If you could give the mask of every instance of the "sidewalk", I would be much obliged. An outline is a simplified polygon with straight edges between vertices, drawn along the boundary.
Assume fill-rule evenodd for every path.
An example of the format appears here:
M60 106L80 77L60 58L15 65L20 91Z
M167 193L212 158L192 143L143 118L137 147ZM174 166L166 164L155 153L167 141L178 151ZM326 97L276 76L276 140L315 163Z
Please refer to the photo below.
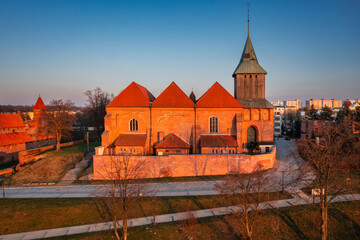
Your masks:
M71 185L77 178L82 170L86 168L90 163L93 155L95 153L89 153L84 157L85 158L75 165L75 168L72 169L68 171L60 181L58 184L59 185Z
M105 222L103 223L99 223L82 225L60 228L42 230L27 232L4 235L0 235L0 240L14 240L37 239L65 236L77 234L89 233L109 230L113 228L112 222ZM192 215L196 218L201 218L219 216L230 214L237 211L240 211L240 208L235 206L228 207L224 207L200 210L188 212L184 212L160 215L155 216L155 223L166 223L179 221L187 219ZM295 198L264 202L261 208L263 210L277 208L288 207L300 205L311 204L313 199L300 190L294 190L289 193ZM154 220L153 216L144 217L129 219L128 224L129 227L135 227L153 224ZM349 195L337 196L332 202L339 202L360 200L360 194ZM119 221L119 225L122 226L122 221Z

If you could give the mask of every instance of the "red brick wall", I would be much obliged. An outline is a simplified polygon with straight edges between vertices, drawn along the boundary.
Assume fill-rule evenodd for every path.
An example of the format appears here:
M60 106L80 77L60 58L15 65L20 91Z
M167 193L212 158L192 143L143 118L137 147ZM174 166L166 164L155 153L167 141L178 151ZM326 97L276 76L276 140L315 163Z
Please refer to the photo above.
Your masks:
M145 148L146 154L149 154L150 149L149 145L150 137L149 139L150 127L150 108L144 107L135 107L131 108L121 107L123 108L117 107L109 107L105 110L107 110L107 114L111 114L111 118L105 118L105 131L109 131L107 137L102 139L102 146L107 146L112 143L113 143L120 133L143 133L148 134L147 142ZM138 131L134 132L130 131L129 123L132 118L135 118L138 122Z
M191 145L192 128L194 125L194 108L160 108L154 107L151 109L152 121L152 130L151 147L158 141L158 133L162 131L165 138L168 134L173 133L177 134L178 136Z
M238 172L251 172L258 164L262 164L264 169L272 168L275 162L276 148L274 148L270 153L258 155L244 155L240 154L234 155L229 154L219 155L214 155L210 154L206 155L179 155L157 156L130 156L130 162L134 163L139 162L143 162L143 170L141 174L141 178L154 178L166 176L180 177L185 176L223 175ZM123 156L94 155L93 159L94 175L94 179L99 180L109 179L110 163L117 158L123 158Z
M147 139L145 149L145 155L153 154L153 146L158 140L158 135L160 131L164 137L171 133L175 133L182 138L192 146L192 153L201 153L200 144L200 138L201 134L209 134L209 118L213 116L218 117L219 132L216 134L237 135L238 144L239 146L237 150L238 154L242 152L242 145L247 142L247 130L250 126L254 126L257 130L257 141L262 142L272 142L274 134L273 121L273 109L254 109L232 108L196 108L196 112L193 108L150 108L125 108L127 107L117 108L109 107L106 112L111 116L105 119L105 131L102 137L102 146L106 147L115 141L120 133L134 133L129 131L129 121L133 118L137 119L139 129L136 133L147 133Z

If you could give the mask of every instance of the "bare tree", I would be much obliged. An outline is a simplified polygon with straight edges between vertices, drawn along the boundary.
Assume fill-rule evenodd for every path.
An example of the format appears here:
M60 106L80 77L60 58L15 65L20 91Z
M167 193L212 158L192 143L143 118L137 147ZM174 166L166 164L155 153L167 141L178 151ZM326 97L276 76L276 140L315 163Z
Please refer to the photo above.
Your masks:
M311 185L317 189L317 193L319 196L319 204L321 216L321 239L326 240L328 235L328 207L334 198L348 190L349 190L346 183L346 176L348 176L350 170L349 165L351 161L351 152L347 147L351 134L348 123L344 122L338 125L335 125L325 130L323 136L319 138L306 140L299 144L299 152L306 161L306 163L303 167L303 172L311 173L314 177Z
M46 114L47 126L49 131L55 134L57 143L56 146L56 150L59 151L60 149L60 145L61 139L65 136L70 136L70 132L73 128L73 124L75 123L76 119L76 115L71 113L74 109L74 103L70 100L61 100L63 99L55 100L55 99L51 101Z
M100 88L98 87L92 90L88 90L84 93L87 98L87 106L86 111L88 111L89 115L89 121L95 126L99 139L104 129L104 118L106 114L106 105L110 102L113 97L113 95L111 95L107 92L104 91Z
M121 155L123 156L111 156L110 161L104 161L104 165L103 167L104 171L103 178L111 180L109 184L104 185L105 191L100 191L102 194L95 198L98 210L103 217L113 222L114 233L117 239L127 240L127 234L128 236L127 227L128 227L127 222L129 212L133 203L142 195L143 185L135 182L133 180L139 179L144 165L143 161L134 160L129 156ZM120 238L118 231L118 227L122 227L122 235ZM119 220L122 220L122 224L120 224Z
M215 189L221 194L225 194L224 201L230 201L228 205L235 204L240 209L233 212L234 216L238 219L239 223L246 229L246 233L247 239L251 240L253 237L253 230L261 209L263 200L265 193L269 191L270 187L270 178L268 172L262 170L262 166L258 165L251 173L247 174L237 174L229 176L227 178L223 183L216 185Z

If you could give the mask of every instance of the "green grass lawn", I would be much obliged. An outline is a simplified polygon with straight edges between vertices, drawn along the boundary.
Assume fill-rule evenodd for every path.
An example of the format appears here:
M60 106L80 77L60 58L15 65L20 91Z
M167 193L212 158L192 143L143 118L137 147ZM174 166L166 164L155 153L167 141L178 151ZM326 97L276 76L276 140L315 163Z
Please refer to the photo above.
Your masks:
M225 239L234 240L245 239L245 233L244 229L239 223L235 217L229 216L207 218L194 220L189 225L189 222L180 222L146 226L129 229L129 240L148 240L152 239L163 240L175 240L196 239L207 240L221 240ZM256 223L253 235L253 240L289 239L293 240L310 239L320 239L320 214L319 209L315 206L311 205L309 206L299 206L274 210L267 210L262 212ZM360 202L348 202L332 204L329 210L329 240L355 240L360 239ZM51 239L82 240L105 239L115 239L114 235L112 231L101 232L88 234L84 234Z
M99 214L93 199L87 198L82 199L10 199L0 200L0 230L0 234L4 234L28 231L77 225L107 221L107 219L103 219ZM148 216L170 213L204 209L209 208L226 206L226 203L218 196L191 196L187 197L161 197L152 199L144 197L137 201L131 206L131 210L129 214L129 218ZM279 199L290 198L290 195L286 193L283 194L271 193L264 195L264 201Z

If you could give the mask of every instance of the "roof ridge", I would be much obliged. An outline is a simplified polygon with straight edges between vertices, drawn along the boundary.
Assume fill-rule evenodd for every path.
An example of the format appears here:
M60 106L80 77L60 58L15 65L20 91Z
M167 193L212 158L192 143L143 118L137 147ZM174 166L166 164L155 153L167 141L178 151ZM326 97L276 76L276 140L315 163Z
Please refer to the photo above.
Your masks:
M241 103L238 102L221 84L216 81L197 101L196 106L197 108L206 107L210 107L229 108L237 108L242 107Z
M152 107L177 107L194 108L194 103L184 92L174 81L170 83L152 103Z

